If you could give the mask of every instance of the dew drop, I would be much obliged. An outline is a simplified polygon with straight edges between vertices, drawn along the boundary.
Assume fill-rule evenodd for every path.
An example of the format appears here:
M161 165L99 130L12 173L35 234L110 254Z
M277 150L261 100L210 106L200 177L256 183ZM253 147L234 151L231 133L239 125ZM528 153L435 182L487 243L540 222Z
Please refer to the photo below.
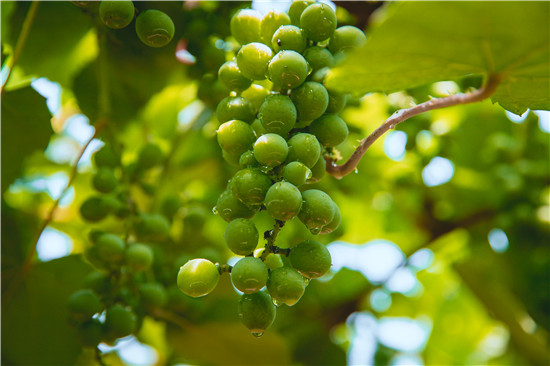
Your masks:
M219 214L218 213L217 207L215 205L212 210L212 213L215 215Z
M276 299L272 298L273 304L278 307L281 306L281 302L280 302Z
M306 278L304 280L305 285L307 286L311 280L312 279Z
M356 167L354 170L355 175L356 174L358 174L358 170Z
M255 337L259 338L259 337L263 336L264 332L262 331L252 331L251 334Z

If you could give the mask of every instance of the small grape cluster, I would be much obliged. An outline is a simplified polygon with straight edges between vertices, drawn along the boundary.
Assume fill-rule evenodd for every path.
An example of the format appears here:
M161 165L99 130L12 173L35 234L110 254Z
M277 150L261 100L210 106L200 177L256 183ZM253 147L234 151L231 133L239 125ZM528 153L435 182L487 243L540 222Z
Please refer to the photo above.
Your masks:
M258 12L248 9L239 10L230 21L232 36L242 45L234 58L223 64L218 71L219 80L232 92L216 107L216 116L221 124L216 134L225 161L239 168L218 200L215 210L228 224L225 233L226 244L233 253L243 257L233 266L215 264L205 259L193 259L182 266L177 277L178 288L192 297L204 296L215 288L222 272L230 272L233 286L243 293L240 303L240 318L255 336L259 336L273 323L276 311L274 304L295 305L301 298L310 279L322 277L331 267L330 253L322 243L307 239L287 250L274 245L277 234L286 222L296 217L315 235L332 233L340 224L340 211L329 195L319 189L304 189L304 184L317 182L324 175L326 167L324 156L348 137L348 127L339 114L346 105L346 96L327 91L323 83L324 78L337 59L350 49L361 46L366 39L362 31L352 26L337 27L336 13L327 4L305 0L292 2L288 12L271 11L262 18ZM275 222L274 229L265 233L266 246L255 251L260 235L251 219L259 210L266 210Z
M135 24L136 33L138 37L145 45L156 48L166 46L172 39L175 32L175 27L171 18L165 13L156 9L148 9L138 14ZM101 21L108 27L112 29L121 29L126 27L133 21L136 11L132 0L117 0L115 1L100 1L98 10ZM74 4L83 8L90 8L97 4L97 1L73 1Z

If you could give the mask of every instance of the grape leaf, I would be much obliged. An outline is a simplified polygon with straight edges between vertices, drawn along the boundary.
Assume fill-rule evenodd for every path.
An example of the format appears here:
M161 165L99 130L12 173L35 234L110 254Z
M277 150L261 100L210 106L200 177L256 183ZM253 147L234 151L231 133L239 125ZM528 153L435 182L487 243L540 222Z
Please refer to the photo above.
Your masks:
M364 93L376 91L391 92L442 80L450 80L470 75L485 75L498 73L502 80L492 99L503 107L519 115L527 109L550 109L550 5L545 2L404 2L390 5L387 9L387 17L369 33L366 45L352 54L339 66L333 69L325 81L328 88L343 92Z

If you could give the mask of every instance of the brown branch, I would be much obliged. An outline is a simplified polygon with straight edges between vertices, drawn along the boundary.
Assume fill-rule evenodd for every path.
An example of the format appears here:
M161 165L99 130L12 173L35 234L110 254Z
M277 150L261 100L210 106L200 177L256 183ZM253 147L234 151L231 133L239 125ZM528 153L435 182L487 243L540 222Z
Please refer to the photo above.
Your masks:
M482 101L492 95L496 89L500 81L498 76L492 75L483 87L470 93L460 94L453 95L441 98L433 99L410 108L402 110L396 112L373 132L363 140L344 165L337 165L332 157L324 157L327 161L326 171L331 175L339 179L354 171L359 163L364 154L371 145L388 130L395 128L396 125L414 116L428 111L457 105L466 104Z

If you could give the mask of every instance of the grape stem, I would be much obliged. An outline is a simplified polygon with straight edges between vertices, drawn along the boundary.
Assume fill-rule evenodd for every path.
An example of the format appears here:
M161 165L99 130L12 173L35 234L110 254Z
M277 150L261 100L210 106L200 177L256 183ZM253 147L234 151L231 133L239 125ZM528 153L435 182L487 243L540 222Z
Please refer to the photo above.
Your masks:
M431 110L443 108L456 105L467 104L481 101L491 96L499 84L501 78L497 75L490 75L484 86L470 93L462 93L440 98L435 98L407 109L400 110L396 112L366 138L362 140L360 144L346 162L341 165L337 165L335 159L330 156L324 156L327 163L326 172L338 179L340 179L354 171L368 148L380 137L390 129L394 129L396 125L414 116Z
M275 224L273 229L265 232L264 237L266 240L265 248L263 252L259 258L264 262L268 255L272 253L275 254L283 254L286 256L288 256L290 252L290 249L281 248L274 245L277 236L284 225L286 225L284 221L275 220Z
M97 347L95 349L95 357L99 365L103 366L107 366L107 365L103 359L102 356L101 350Z
M220 265L219 263L216 263L216 266L220 275L224 273L224 272L231 273L233 267L227 264Z

